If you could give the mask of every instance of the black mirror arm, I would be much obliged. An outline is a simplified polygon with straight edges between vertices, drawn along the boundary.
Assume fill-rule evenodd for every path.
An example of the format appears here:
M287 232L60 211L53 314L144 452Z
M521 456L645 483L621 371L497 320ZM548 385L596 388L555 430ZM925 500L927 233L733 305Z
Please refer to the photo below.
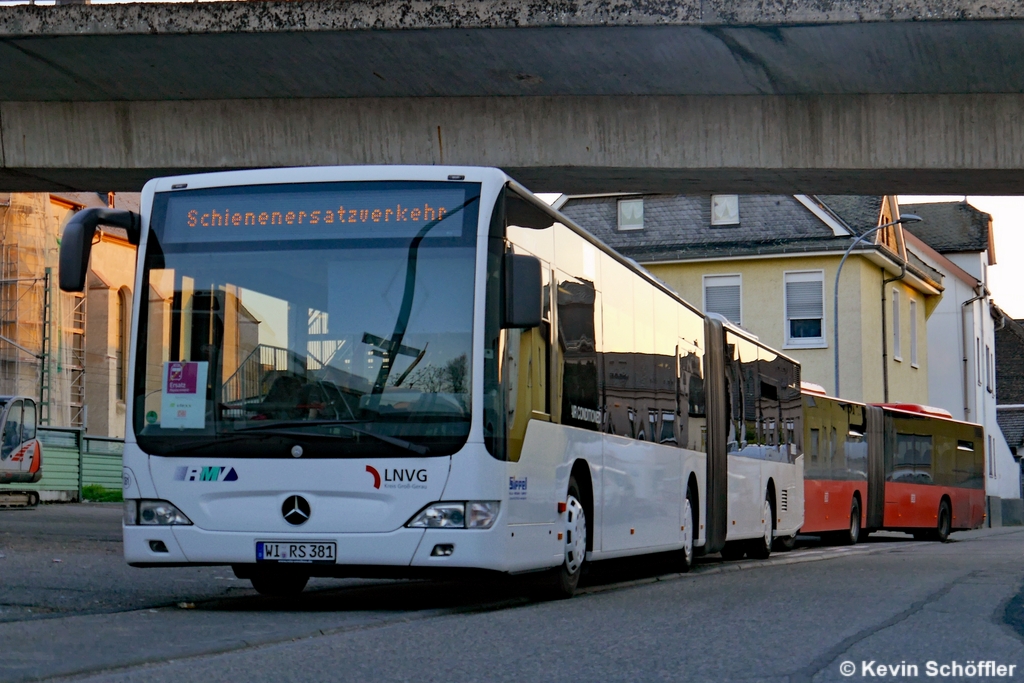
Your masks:
M141 240L141 216L131 211L107 208L88 208L73 214L65 225L61 242L59 277L61 290L71 292L84 292L85 282L92 242L96 230L101 224L126 230L128 240L133 246L138 246Z

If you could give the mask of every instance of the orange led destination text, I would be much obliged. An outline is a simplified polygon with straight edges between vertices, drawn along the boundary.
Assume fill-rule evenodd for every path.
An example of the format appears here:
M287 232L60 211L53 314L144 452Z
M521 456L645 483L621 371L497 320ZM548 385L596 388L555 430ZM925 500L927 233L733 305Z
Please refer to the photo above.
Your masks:
M340 205L337 210L236 212L227 209L223 212L215 211L200 213L197 209L189 210L186 215L188 227L242 226L247 225L283 225L331 223L425 222L443 219L447 210L442 207L435 208L426 203L421 207L404 207L399 204L393 207L369 209L347 209Z

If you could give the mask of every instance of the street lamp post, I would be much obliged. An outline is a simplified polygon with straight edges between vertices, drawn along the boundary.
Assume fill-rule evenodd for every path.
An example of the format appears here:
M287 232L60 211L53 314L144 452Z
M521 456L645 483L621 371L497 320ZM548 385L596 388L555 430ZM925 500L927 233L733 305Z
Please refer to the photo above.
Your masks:
M837 398L841 397L840 388L839 318L838 311L840 277L843 266L855 247L867 238L874 234L879 230L899 224L921 222L921 217L914 214L906 214L896 221L875 227L859 235L846 250L841 260L836 274L834 288L833 322L834 372L835 394Z

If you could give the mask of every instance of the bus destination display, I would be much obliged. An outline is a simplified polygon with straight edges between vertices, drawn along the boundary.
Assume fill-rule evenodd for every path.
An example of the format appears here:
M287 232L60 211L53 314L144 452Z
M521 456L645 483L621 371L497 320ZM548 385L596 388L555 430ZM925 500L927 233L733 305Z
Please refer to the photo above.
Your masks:
M165 242L206 242L296 239L409 239L430 225L427 238L457 238L462 236L464 219L463 208L472 196L464 184L437 185L421 183L384 184L378 189L350 189L339 183L311 190L275 187L265 192L239 192L229 189L218 192L177 193L168 197L164 236Z

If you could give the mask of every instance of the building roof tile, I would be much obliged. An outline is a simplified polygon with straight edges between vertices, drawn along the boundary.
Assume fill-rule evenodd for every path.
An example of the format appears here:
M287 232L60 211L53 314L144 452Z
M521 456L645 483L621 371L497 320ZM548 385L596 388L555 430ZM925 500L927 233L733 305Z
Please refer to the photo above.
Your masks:
M1024 330L1023 321L1007 318L1002 328L997 330L995 336L996 392L997 404L1024 405Z
M1020 455L1024 450L1021 446L1024 446L1024 408L999 408L997 411L997 422L1007 443L1016 454Z
M989 233L991 222L991 215L981 211L965 202L943 202L939 203L900 205L901 214L911 213L921 216L923 222L907 225L907 229L941 254L963 252L983 252L989 248Z
M839 251L843 251L851 244L849 235L836 236L830 227L792 195L739 195L739 225L711 226L711 196L643 195L644 203L644 230L618 231L617 202L630 196L569 197L560 210L609 246L641 263ZM835 195L812 198L858 234L877 224L883 200L881 196L850 196ZM940 273L912 254L910 264L915 273L937 283L943 281ZM879 249L868 243L866 250Z

